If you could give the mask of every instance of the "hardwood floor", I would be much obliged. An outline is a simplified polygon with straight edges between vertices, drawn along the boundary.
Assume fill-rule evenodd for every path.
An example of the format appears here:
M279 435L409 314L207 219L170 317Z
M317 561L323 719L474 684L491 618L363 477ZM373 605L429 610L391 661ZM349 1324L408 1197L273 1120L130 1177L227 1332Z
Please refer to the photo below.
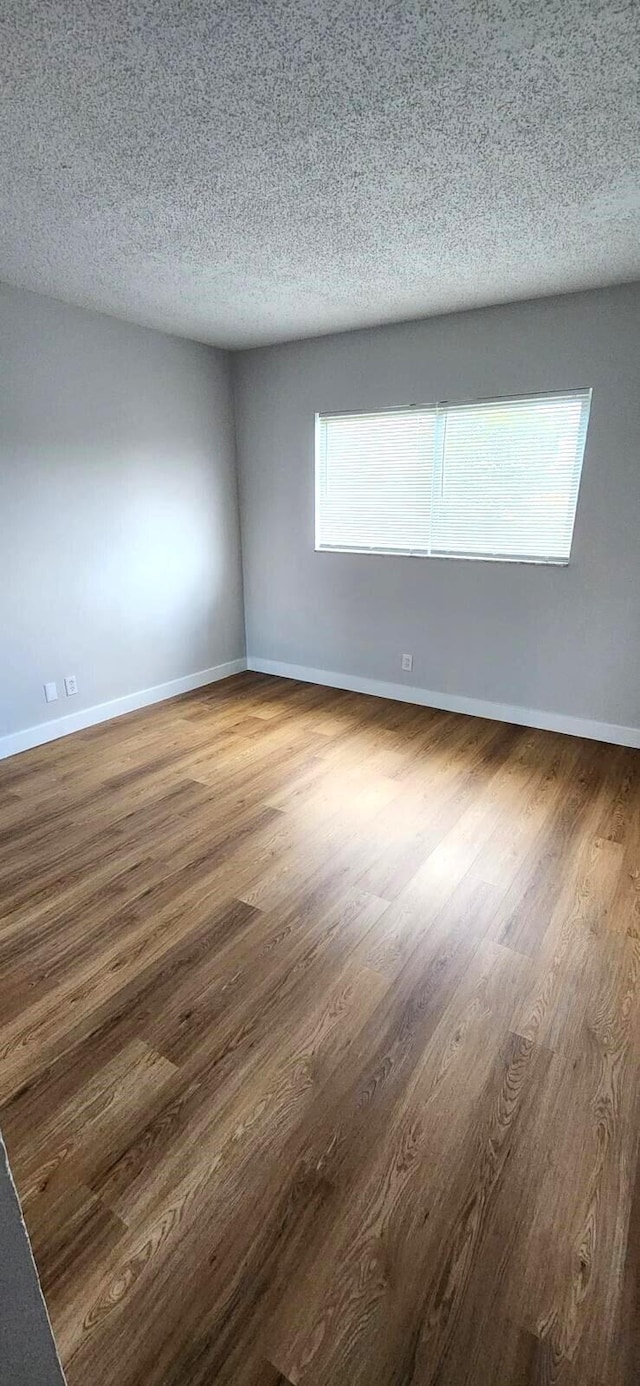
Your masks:
M0 764L0 1016L0 1119L70 1386L577 1386L629 1386L638 1380L638 1272L640 1264L640 752L249 674L46 746Z

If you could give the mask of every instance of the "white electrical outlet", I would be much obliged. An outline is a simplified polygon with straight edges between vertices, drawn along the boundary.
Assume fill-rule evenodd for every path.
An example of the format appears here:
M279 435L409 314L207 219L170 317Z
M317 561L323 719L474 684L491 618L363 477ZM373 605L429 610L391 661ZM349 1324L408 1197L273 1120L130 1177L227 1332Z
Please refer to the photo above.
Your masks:
M408 653L403 653L401 659L401 666L403 671L407 672L411 672L413 668L413 655Z
M58 695L56 683L53 681L45 683L44 687L45 701L48 703L58 700Z
M65 689L67 696L75 695L78 692L77 679L74 673L64 678Z

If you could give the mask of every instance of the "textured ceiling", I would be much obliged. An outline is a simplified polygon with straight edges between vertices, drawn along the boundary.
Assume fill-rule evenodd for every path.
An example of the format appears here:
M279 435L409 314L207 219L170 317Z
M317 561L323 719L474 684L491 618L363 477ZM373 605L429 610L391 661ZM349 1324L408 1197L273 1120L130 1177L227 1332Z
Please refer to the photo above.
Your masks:
M640 0L172 0L0 0L0 279L215 344L242 346L640 277Z

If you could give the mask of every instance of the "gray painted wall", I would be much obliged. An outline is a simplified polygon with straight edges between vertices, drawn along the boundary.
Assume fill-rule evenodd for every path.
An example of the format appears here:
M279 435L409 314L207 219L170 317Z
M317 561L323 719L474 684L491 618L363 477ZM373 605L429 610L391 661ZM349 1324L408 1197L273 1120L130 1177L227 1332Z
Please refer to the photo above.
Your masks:
M235 659L244 655L243 608L229 359L226 353L63 305L44 297L0 286L0 736ZM77 674L79 695L66 699L61 683L66 673ZM42 691L45 680L58 682L59 702L46 705Z
M0 1137L0 1386L65 1386L17 1197L7 1166L5 1150Z
M242 353L234 361L248 655L634 727L640 726L640 284L333 336ZM491 397L592 385L594 393L571 563L567 568L447 560L318 553L314 551L314 411L364 409L438 400ZM413 674L400 672L401 652L414 653Z

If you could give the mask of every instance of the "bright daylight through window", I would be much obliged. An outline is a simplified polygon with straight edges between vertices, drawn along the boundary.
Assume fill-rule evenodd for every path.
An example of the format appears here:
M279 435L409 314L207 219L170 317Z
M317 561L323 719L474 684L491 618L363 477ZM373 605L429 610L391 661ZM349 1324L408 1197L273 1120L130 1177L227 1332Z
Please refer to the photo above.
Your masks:
M471 403L408 407L364 414L324 414L316 416L316 549L564 564L569 561L591 399L590 389L552 395Z

